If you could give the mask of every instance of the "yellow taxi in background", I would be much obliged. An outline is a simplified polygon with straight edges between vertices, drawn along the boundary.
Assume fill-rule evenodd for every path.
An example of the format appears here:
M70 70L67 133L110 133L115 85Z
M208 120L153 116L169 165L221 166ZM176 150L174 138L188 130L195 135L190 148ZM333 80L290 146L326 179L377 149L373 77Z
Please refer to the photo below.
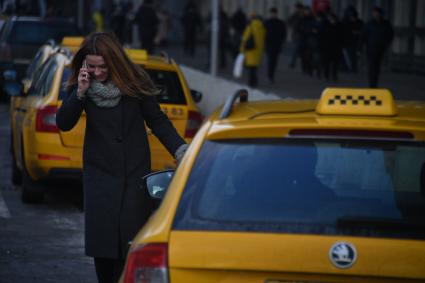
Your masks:
M64 36L60 45L67 48L73 53L74 53L77 51L84 40L84 37L76 36L66 36L65 38Z
M141 66L150 76L156 85L162 89L162 93L157 98L162 110L169 118L180 135L185 139L187 143L190 143L193 137L203 121L203 117L195 103L200 101L202 97L201 93L190 89L182 72L174 60L170 59L164 52L163 56L156 56L148 55L145 50L129 49L125 49L131 61ZM175 168L175 163L174 159L151 132L148 128L148 136L151 152L152 170L156 171L168 168Z
M144 177L145 187L153 198L163 198L159 207L132 242L120 283L151 282L198 282L259 282L263 283L314 282L425 282L425 102L395 102L390 92L384 89L330 89L325 90L319 100L296 100L247 102L247 91L241 90L227 100L223 108L215 112L203 125L196 135L177 169L153 173Z
M11 119L12 155L13 159L12 170L12 182L17 183L22 182L22 201L27 202L40 202L43 198L44 190L43 181L50 179L80 178L82 166L82 151L85 128L85 117L84 113L77 124L71 131L62 132L57 128L55 116L57 111L66 95L64 85L70 74L70 65L72 57L72 53L68 48L60 47L36 70L30 87L27 92L19 92L11 104L10 115ZM189 143L202 122L202 116L196 106L195 101L201 100L201 94L190 90L177 64L166 56L161 57L149 56L143 50L127 50L130 57L135 63L142 65L156 83L163 91L158 97L162 109L168 116L181 136ZM151 149L153 170L175 167L174 160L156 138L149 134L149 140ZM74 39L62 43L68 47L80 39Z

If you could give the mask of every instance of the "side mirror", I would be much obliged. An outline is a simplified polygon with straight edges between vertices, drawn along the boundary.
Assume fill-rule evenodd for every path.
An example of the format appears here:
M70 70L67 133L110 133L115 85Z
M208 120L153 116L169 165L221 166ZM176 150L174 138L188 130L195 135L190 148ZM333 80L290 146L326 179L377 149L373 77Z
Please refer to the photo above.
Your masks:
M198 91L194 90L190 90L191 95L195 102L198 103L202 100L202 93Z
M20 96L22 93L22 85L16 82L5 82L3 88L3 90L8 96L13 97Z
M164 196L166 192L174 174L174 170L169 169L171 170L166 170L162 171L154 172L147 175L142 178L143 182L143 185L144 189L147 189L149 194L151 198L156 199L162 199Z

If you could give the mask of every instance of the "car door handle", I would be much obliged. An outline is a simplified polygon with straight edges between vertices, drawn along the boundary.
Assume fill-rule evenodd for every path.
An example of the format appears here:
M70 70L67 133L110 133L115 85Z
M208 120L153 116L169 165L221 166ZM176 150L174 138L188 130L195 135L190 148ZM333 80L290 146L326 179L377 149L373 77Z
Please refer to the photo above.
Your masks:
M28 111L24 108L14 108L19 112L27 113L26 112Z

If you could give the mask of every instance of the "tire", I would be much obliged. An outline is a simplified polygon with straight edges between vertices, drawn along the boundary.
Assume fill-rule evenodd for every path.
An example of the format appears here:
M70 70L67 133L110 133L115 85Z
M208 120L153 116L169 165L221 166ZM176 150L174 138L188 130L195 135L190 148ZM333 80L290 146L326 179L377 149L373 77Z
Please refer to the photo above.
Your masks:
M32 180L25 168L22 175L21 198L22 202L34 204L43 202L44 198L44 190L39 182Z
M29 174L26 168L24 154L24 149L22 146L22 163L23 167L22 174L21 197L22 202L32 204L39 203L43 202L44 198L44 189L42 185L39 181L34 181Z

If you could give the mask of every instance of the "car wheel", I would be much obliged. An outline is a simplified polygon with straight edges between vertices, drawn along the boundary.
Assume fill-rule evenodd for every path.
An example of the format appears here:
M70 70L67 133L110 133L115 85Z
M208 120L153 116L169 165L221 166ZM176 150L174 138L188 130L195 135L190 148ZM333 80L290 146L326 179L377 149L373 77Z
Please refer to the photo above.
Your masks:
M25 168L22 175L21 198L22 202L27 203L39 203L43 202L44 198L44 191L40 183L36 181L32 180Z
M33 180L29 174L26 168L25 163L24 153L24 149L22 147L22 161L23 167L22 174L21 197L22 202L27 203L41 203L44 199L44 189L40 183L40 182Z

